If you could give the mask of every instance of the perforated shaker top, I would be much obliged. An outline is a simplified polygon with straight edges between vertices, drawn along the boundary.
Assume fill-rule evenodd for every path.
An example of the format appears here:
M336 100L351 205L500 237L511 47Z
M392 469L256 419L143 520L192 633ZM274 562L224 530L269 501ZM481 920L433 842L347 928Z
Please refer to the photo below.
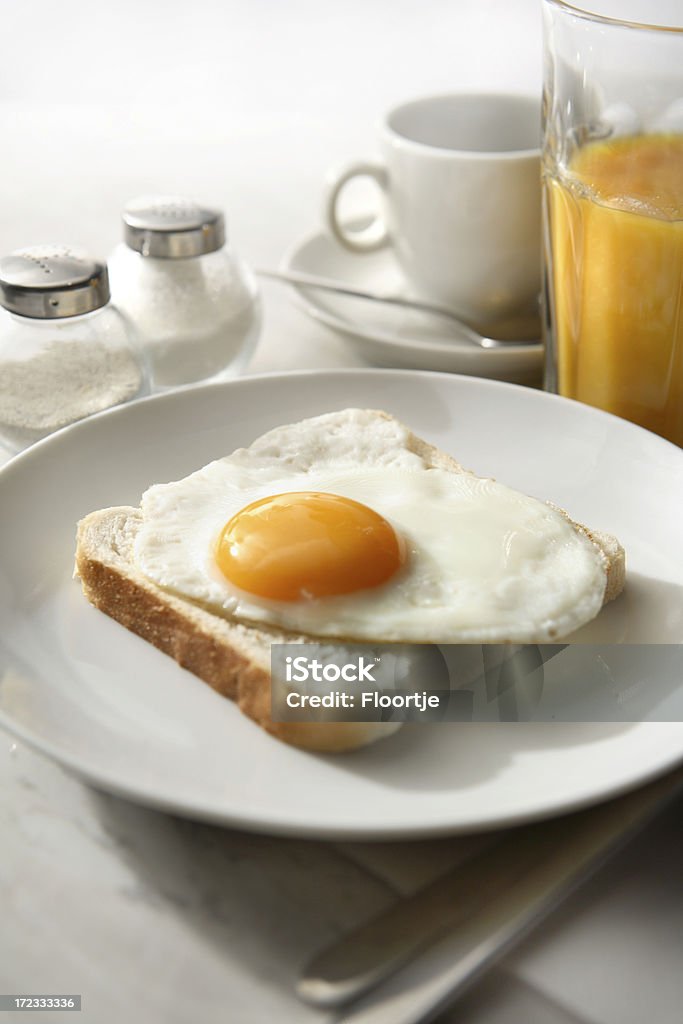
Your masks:
M107 267L80 250L58 245L38 245L17 250L0 260L0 304L15 314L37 319L55 319L71 317L91 312L107 304L110 297Z
M144 256L148 256L172 259L199 256L219 249L225 244L225 224L223 215L220 211L206 207L186 198L169 196L143 196L129 202L123 210L124 238L127 245Z

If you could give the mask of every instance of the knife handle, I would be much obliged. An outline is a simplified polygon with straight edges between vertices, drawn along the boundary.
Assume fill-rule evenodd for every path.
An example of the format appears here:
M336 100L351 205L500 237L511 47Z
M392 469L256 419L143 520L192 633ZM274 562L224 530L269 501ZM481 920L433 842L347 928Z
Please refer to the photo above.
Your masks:
M573 889L652 819L659 810L683 788L682 768L628 795L589 810L508 832L503 839L480 855L407 898L318 954L301 974L296 990L304 1001L328 1008L355 1000L425 952L443 936L448 936L448 964L431 985L411 989L409 1002L419 1008L404 1013L400 1005L393 1005L392 1024L407 1024L425 1019L426 1006L441 1007L451 1000L563 900ZM372 997L343 1019L350 1024L374 1024L375 1017L363 1008L376 1002Z

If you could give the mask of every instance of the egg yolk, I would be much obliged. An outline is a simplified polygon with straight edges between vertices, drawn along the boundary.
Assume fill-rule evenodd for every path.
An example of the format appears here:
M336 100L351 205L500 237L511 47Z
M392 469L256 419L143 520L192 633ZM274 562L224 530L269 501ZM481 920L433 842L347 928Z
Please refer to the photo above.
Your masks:
M405 558L405 546L390 524L381 516L363 504L334 494L313 492L294 492L267 497L249 504L230 519L221 532L216 552L216 561L224 576L235 586L261 597L284 601L297 601L349 593L377 586L385 582L399 569Z

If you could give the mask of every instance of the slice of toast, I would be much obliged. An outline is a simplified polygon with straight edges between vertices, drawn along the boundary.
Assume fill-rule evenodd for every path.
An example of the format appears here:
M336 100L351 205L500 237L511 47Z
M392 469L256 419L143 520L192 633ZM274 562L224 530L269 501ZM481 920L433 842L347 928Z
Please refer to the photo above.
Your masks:
M167 654L211 686L218 693L235 701L242 712L280 740L310 750L337 752L362 746L396 730L396 724L364 722L272 722L270 715L270 646L274 643L302 643L314 640L313 636L299 635L264 626L247 624L224 618L158 587L137 569L133 556L134 540L143 520L141 511L130 506L94 511L78 524L75 574L80 577L83 592L92 604ZM606 577L604 603L620 594L625 580L625 558L622 546L612 536L590 531L559 510L576 529L588 537L601 555ZM407 431L402 442L429 467L437 467L456 473L467 472L455 460ZM354 410L325 416L327 428L335 420ZM397 422L385 412L372 412L371 416ZM262 446L268 435L255 442Z
M360 747L395 731L396 725L369 722L351 723L321 722L271 722L270 644L305 642L313 639L265 627L250 626L223 618L157 587L136 569L133 559L133 544L142 520L141 510L131 507L116 507L93 512L78 524L76 568L84 593L93 605L176 660L222 695L233 700L244 714L281 740L306 749L327 752L337 752Z

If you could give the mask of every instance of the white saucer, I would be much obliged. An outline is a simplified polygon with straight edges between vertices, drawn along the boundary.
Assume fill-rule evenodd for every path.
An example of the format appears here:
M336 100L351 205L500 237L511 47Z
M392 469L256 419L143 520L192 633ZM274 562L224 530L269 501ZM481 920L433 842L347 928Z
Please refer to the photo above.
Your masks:
M484 350L453 334L445 337L443 328L433 317L414 311L332 294L301 286L293 286L300 297L303 308L309 315L341 335L364 359L377 366L445 371L540 386L542 373L542 348L533 345L504 349ZM372 291L400 295L408 295L407 285L391 249L368 254L355 254L347 251L321 229L309 235L294 245L285 256L281 269L319 275Z

